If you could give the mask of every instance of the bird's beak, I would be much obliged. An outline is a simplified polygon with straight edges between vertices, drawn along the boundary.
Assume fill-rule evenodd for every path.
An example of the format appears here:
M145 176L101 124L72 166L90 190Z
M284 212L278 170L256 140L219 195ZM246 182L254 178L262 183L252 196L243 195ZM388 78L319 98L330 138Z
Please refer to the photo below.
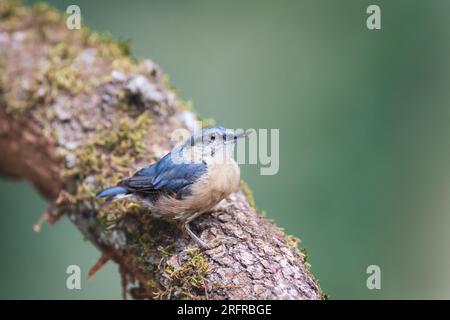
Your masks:
M248 129L241 133L237 134L235 134L234 138L237 139L244 138L250 135L253 131L252 129Z
M236 143L238 139L244 138L251 134L254 131L251 129L247 130L246 130L243 132L238 133L233 135L231 140L227 141L229 143Z

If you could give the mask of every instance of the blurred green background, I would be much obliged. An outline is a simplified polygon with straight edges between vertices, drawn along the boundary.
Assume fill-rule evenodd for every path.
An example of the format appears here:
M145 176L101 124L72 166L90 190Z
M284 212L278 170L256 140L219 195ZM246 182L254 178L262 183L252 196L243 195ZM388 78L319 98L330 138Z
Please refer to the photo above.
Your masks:
M70 4L80 5L84 22L97 31L106 32L133 41L133 55L142 58L149 57L161 65L184 99L193 100L195 109L203 116L215 118L222 125L234 128L280 128L280 172L273 176L261 176L256 166L242 166L242 175L254 190L258 207L268 211L268 216L289 233L300 237L308 250L312 269L325 292L335 299L354 298L450 298L450 213L450 125L450 1L427 1L317 1L207 1L94 1L50 1L63 11ZM85 281L88 269L100 255L66 219L52 227L44 226L40 235L32 232L32 225L46 208L45 203L28 184L0 180L0 298L120 298L120 282L116 266L110 263L89 282ZM82 290L70 291L65 288L66 267L71 264L80 264L83 273ZM380 4L382 15L382 30L373 32L366 28L366 9L369 4ZM381 266L381 290L368 290L366 286L366 267L372 264Z

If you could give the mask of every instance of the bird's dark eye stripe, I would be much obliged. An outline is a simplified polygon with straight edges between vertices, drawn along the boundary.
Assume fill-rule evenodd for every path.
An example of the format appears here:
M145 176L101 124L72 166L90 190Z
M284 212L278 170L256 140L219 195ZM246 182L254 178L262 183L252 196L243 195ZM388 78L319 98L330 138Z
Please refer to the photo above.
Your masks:
M226 142L226 134L223 134L223 138L222 136L224 142L225 140Z

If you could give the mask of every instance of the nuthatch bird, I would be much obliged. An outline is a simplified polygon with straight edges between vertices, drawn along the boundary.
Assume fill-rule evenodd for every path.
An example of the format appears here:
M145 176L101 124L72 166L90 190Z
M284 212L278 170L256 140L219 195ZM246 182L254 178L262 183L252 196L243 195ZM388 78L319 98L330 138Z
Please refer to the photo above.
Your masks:
M139 170L132 176L121 181L115 186L104 189L97 194L97 198L105 197L111 200L129 197L142 203L149 209L151 215L170 221L179 221L190 236L203 248L208 248L207 244L200 239L189 227L189 223L197 217L211 209L222 200L238 189L240 178L240 170L233 157L234 149L237 139L247 136L248 132L236 134L231 130L218 126L201 129L201 134L190 136L184 144L176 147L169 153L157 162Z

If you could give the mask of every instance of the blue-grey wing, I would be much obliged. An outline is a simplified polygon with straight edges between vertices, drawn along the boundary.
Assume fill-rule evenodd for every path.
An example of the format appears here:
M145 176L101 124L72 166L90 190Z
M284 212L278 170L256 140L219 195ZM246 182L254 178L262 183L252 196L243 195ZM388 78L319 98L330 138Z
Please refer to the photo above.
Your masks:
M185 193L190 186L194 183L206 172L207 168L206 163L183 163L179 164L173 162L170 153L156 163L141 169L135 173L135 175L127 179L121 181L119 185L133 192L153 193L156 192L171 193L176 194Z

